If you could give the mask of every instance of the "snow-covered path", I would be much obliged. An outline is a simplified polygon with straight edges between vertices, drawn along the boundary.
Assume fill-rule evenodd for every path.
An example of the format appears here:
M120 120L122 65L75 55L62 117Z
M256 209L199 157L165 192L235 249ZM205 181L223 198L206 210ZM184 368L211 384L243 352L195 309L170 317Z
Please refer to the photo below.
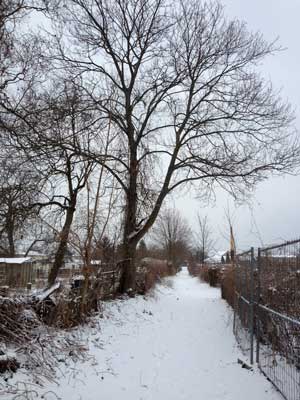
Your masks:
M126 400L242 400L279 400L280 397L262 375L257 371L252 372L241 368L236 359L241 356L236 346L232 331L231 311L221 299L219 290L200 283L198 279L190 277L185 270L170 280L171 286L159 285L151 298L138 297L130 300L107 303L106 318L101 320L101 333L95 328L89 335L90 350L94 358L68 372L65 377L60 379L60 386L52 385L46 390L53 390L62 400L115 400L119 399Z

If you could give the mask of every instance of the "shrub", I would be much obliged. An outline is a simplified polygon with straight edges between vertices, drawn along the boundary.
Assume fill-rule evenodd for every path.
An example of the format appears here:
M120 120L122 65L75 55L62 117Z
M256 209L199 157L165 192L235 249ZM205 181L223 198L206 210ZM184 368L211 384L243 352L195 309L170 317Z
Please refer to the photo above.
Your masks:
M200 270L199 275L200 279L205 282L209 284L210 286L215 287L219 285L220 284L221 272L220 268L216 266L211 266L203 265Z
M11 356L7 356L7 355L3 353L2 355L0 352L0 374L2 374L8 371L11 372L16 372L20 365L16 358Z
M199 268L199 273L198 275L201 280L207 283L209 283L208 268L206 265L202 265L200 269Z
M13 298L4 297L0 297L0 343L14 343L20 345L29 340L30 340L32 332L40 323L31 305L26 297L17 297Z
M166 260L162 260L151 258L145 258L141 260L140 265L137 270L137 276L136 283L137 291L140 295L145 293L155 286L155 284L163 278L167 276L174 275L176 271L172 264L167 262Z
M188 270L190 275L195 276L199 276L202 266L202 264L196 263L189 263L188 266Z
M234 308L235 291L235 268L231 265L222 268L221 287L221 295L224 300L226 300L229 305L233 308Z

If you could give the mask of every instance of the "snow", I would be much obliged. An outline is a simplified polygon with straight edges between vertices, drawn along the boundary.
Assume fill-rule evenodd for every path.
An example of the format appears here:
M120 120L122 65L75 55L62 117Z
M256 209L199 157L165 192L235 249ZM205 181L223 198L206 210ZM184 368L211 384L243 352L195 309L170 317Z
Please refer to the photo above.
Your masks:
M85 280L85 279L84 275L80 274L76 275L75 274L72 278L72 282L73 281L77 280L75 281L81 280L81 281Z
M17 357L15 352L8 351L7 350L5 354L2 354L2 350L0 350L0 362L3 362L4 361L16 359Z
M57 282L49 288L39 293L35 294L35 298L40 301L42 301L46 299L49 295L60 287L60 282Z
M221 298L219 289L213 288L188 275L185 267L177 276L166 280L154 290L151 296L144 297L140 296L133 298L106 303L103 318L97 317L92 325L83 329L82 336L86 338L91 356L71 367L66 365L57 381L59 384L49 383L42 389L35 387L33 393L37 393L45 399L55 398L53 392L62 400L113 400L117 399L128 400L203 400L280 400L281 398L271 385L255 367L253 371L241 367L238 359L248 362L238 349L232 331L232 312ZM24 382L25 377L17 373L14 379Z
M129 240L133 239L140 231L142 228L137 228L127 236Z
M91 265L101 265L102 264L101 260L91 260L90 264L91 262Z
M22 264L26 262L30 262L32 261L30 257L18 257L16 258L0 258L0 263L13 264Z

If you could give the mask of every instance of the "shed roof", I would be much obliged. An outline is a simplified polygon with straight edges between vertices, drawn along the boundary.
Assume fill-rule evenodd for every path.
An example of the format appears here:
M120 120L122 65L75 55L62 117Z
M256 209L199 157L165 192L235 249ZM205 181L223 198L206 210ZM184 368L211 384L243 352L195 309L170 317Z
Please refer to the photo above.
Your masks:
M1 263L10 264L22 264L27 262L31 262L31 258L29 257L19 257L15 258L0 258L0 265Z
M226 251L219 251L217 252L213 255L205 259L205 262L212 263L220 263L221 261L222 256L225 256L226 255Z

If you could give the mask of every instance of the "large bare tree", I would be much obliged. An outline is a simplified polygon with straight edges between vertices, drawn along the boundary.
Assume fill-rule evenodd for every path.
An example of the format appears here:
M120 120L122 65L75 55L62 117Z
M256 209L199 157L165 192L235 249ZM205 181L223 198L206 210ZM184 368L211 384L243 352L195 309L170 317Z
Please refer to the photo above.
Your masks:
M266 42L260 34L249 32L245 24L237 20L229 21L224 17L223 8L218 2L205 2L194 0L171 2L163 0L60 0L51 14L54 32L52 42L44 56L59 73L74 75L81 78L81 85L101 118L110 120L116 136L104 158L97 141L75 141L76 151L102 164L115 178L124 192L123 247L124 270L122 290L135 289L135 260L137 244L155 222L165 198L175 190L190 184L196 184L201 195L205 197L218 185L236 195L252 187L270 173L291 170L298 158L298 147L289 131L293 117L290 107L257 72L257 65L268 55L276 51L276 44Z

